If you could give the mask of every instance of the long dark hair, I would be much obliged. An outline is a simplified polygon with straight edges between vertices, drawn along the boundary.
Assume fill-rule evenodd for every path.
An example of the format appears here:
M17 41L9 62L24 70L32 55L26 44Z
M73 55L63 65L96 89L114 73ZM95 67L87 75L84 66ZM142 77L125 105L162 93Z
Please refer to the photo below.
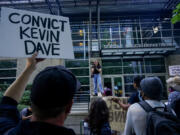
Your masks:
M88 117L87 121L88 120L89 127L91 131L92 132L94 133L92 134L100 135L101 133L101 128L104 123L108 122L109 116L109 111L105 101L101 98L98 98L94 100L91 105Z

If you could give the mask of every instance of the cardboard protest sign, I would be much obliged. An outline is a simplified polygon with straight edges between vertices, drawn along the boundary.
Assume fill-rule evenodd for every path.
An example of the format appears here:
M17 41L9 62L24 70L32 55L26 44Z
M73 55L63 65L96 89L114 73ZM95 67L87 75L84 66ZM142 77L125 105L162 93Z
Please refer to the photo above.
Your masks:
M124 131L125 124L126 120L126 117L127 111L122 109L123 108L119 107L121 106L111 100L113 98L111 97L104 97L106 98L102 98L106 101L106 103L109 109L109 114L110 118L109 118L111 129L117 131L122 131L120 132ZM128 98L126 97L119 97L120 101L124 103L124 104L128 104L127 103Z
M169 75L172 76L180 75L180 65L177 65L173 66L169 66Z
M27 57L32 55L35 51L39 51L39 56L37 57L46 58L62 58L73 59L74 57L72 42L71 34L70 30L69 19L66 17L45 14L19 10L15 9L5 8L1 8L0 34L0 56L3 57Z

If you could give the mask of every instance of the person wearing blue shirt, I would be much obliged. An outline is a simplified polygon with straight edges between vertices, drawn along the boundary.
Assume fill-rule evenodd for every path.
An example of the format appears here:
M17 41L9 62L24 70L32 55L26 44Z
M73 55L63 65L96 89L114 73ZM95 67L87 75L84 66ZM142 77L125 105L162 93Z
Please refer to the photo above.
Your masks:
M121 102L118 98L112 98L112 102L113 101L119 104L123 109L127 110L131 104L132 104L142 101L141 93L140 88L140 83L143 78L144 77L139 76L135 76L133 80L133 86L137 91L131 95L129 99L128 100L128 104L125 104Z

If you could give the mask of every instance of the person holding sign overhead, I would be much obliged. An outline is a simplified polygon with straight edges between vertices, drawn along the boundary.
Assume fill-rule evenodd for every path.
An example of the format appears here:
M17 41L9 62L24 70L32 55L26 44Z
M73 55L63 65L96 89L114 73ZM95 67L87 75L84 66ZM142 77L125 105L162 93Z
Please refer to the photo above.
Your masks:
M18 103L22 96L25 89L27 83L31 75L35 69L36 65L39 61L39 59L36 59L38 53L34 53L32 57L27 59L26 66L24 70L21 74L14 82L6 91L0 103L0 135L75 135L74 131L63 126L64 122L71 110L73 102L73 98L76 90L80 89L80 83L76 78L69 70L62 66L54 66L48 67L43 70L38 74L36 76L33 82L31 91L32 113L32 117L28 120L21 120L17 107Z

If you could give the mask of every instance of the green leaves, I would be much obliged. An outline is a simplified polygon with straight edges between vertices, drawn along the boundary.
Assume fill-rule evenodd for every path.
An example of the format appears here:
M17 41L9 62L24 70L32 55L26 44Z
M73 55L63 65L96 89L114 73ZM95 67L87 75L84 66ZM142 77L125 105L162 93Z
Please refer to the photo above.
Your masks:
M175 7L177 8L173 10L173 15L171 20L172 24L174 24L178 22L180 22L180 3Z

